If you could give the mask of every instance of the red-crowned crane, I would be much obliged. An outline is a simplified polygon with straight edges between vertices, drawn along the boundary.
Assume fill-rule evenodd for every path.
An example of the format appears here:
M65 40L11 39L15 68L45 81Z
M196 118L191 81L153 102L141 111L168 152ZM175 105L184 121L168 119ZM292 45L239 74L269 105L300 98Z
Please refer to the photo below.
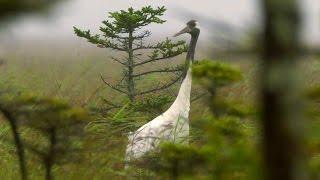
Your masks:
M174 102L169 109L162 114L146 124L141 127L135 132L129 135L129 140L126 151L126 162L130 162L132 160L140 158L148 152L156 149L161 142L184 143L188 143L189 133L189 121L190 99L192 80L191 66L194 60L194 56L197 42L200 32L200 30L197 26L197 22L194 20L190 20L185 28L173 36L175 37L188 32L191 36L191 40L186 58L188 66L189 66L182 83L177 97Z

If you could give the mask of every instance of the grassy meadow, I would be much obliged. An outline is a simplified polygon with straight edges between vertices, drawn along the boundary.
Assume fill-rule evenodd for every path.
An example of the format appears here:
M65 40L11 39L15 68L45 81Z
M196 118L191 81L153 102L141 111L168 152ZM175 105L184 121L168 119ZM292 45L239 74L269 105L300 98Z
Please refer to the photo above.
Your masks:
M126 143L126 134L124 126L111 123L112 119L91 111L95 108L103 108L105 105L102 99L104 98L114 101L122 101L123 97L103 84L100 78L100 74L111 82L119 78L121 74L121 66L110 61L110 56L122 56L114 52L102 50L91 46L68 47L62 46L44 46L10 49L2 58L6 61L0 67L0 86L4 89L12 89L41 96L61 98L67 100L71 105L82 107L91 112L92 120L86 127L86 136L81 144L83 151L77 156L81 157L79 161L54 166L53 171L55 179L123 179L128 178L128 174L123 168L123 161ZM255 104L257 82L259 78L255 75L258 69L259 61L257 57L236 57L229 56L228 59L220 58L214 61L226 62L241 69L244 78L235 84L219 89L217 96L221 97L231 102L236 102L246 109L254 112L239 121L243 129L250 132L249 137L254 145L259 145L259 137L260 132L256 116L257 103ZM11 142L10 130L6 122L1 119L0 124L0 179L16 180L19 173L15 149ZM308 152L306 152L313 177L319 178L320 156L320 116L312 115L307 120L306 134L308 138ZM191 127L191 134L196 138L201 137L204 132L201 121L209 114L210 109L208 105L209 97L206 95L192 102L190 115ZM313 57L302 57L301 71L296 73L301 74L301 83L305 84L306 89L318 86L320 81L320 59ZM32 153L27 152L29 179L43 179L44 173L38 159ZM152 87L156 83L165 81L170 77L161 74L140 80L142 85L138 88ZM132 122L136 128L157 116L157 112L146 115L138 114L132 118ZM149 173L140 169L138 174L129 177L139 179L147 179L151 177L162 179L155 172ZM26 128L20 133L35 141L41 141L41 137ZM192 97L207 91L194 80ZM175 97L181 82L161 93ZM185 56L183 55L173 59L165 60L164 64L179 64L184 62ZM202 147L202 141L190 141L195 146ZM209 57L209 53L204 51L199 53L199 57ZM313 104L311 110L316 112L319 106ZM247 179L240 175L233 174L236 179ZM260 152L258 147L251 147L256 152ZM205 176L198 176L199 179L209 179ZM162 66L161 62L153 66ZM168 107L169 103L164 107Z

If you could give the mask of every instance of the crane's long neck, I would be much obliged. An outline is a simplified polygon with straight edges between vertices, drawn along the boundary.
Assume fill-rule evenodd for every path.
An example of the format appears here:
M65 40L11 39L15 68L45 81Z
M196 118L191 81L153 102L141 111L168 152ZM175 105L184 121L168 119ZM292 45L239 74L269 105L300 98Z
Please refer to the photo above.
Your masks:
M191 41L189 47L188 53L186 58L188 67L187 68L187 72L186 72L177 97L173 104L171 106L168 111L166 111L164 115L171 114L176 114L185 118L188 119L190 107L190 99L192 80L192 71L191 67L194 60L195 51L198 38L199 34L195 35L192 35Z
M186 56L187 61L194 61L195 51L197 42L199 35L200 34L194 34L196 35L191 35L191 39L189 47L187 54L187 58Z
M177 116L183 117L186 119L187 119L189 115L190 105L190 96L191 92L192 76L191 67L189 67L189 68L183 81L180 87L178 95L175 100L173 104L171 106L164 114L164 116L168 116L173 117ZM190 62L190 66L192 64L192 62ZM176 119L171 119L174 120L178 120Z

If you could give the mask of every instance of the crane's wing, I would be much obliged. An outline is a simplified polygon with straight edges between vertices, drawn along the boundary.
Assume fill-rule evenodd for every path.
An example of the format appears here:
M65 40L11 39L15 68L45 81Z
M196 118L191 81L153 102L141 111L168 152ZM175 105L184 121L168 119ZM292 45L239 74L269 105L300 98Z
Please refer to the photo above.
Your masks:
M142 127L133 134L128 136L129 142L126 151L126 161L130 161L130 160L139 158L146 154L146 153L154 150L158 147L161 142L167 142L165 141L176 143L187 143L188 141L189 130L189 126L188 122L182 116L175 121L164 119L164 115L160 115L155 119Z

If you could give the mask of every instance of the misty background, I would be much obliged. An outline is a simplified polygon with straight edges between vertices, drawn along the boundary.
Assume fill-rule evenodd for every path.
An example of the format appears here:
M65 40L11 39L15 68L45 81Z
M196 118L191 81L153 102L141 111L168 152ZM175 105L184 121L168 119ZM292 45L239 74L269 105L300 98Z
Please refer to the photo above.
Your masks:
M85 29L90 29L97 32L102 20L106 19L108 12L126 9L130 7L139 8L146 5L159 6L166 6L168 9L164 17L167 21L164 25L153 25L149 27L153 34L152 38L157 39L163 39L171 36L182 28L188 20L193 19L198 20L202 31L199 44L203 46L210 44L221 44L221 41L227 42L239 39L245 39L248 34L258 30L262 21L260 14L260 7L259 0L185 0L176 1L168 0L123 0L119 1L113 0L68 0L60 3L48 12L42 12L42 14L23 14L1 25L0 38L0 55L6 51L18 48L23 48L27 45L32 45L32 47L51 48L53 44L57 47L62 48L68 45L90 48L94 47L74 35L72 26L76 26ZM304 20L303 28L301 31L301 39L304 44L310 46L320 46L320 0L300 0L301 8Z

